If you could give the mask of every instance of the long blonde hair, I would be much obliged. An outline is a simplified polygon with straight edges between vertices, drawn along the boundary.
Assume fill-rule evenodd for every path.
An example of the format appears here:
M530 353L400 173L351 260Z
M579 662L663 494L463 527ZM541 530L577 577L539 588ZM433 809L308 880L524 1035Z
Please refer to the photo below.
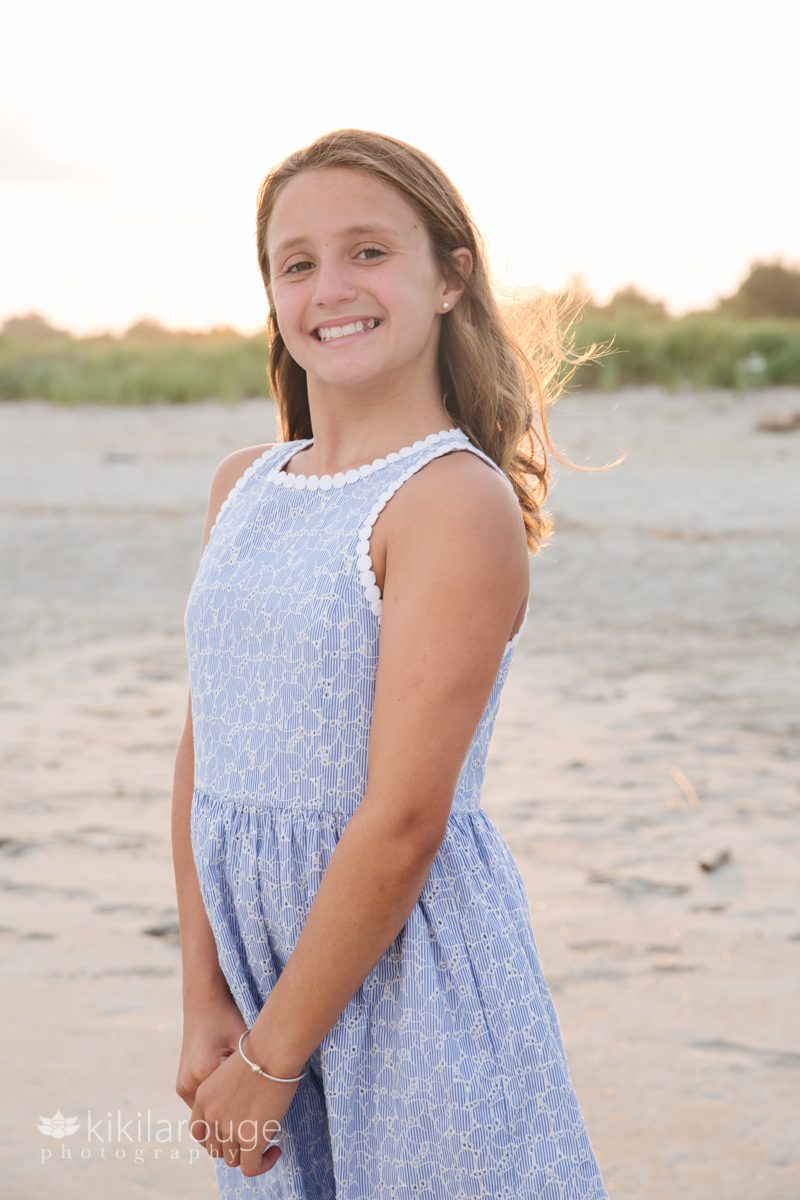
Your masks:
M285 184L302 171L326 168L347 168L370 173L397 189L424 220L434 257L445 274L458 268L450 254L457 247L468 247L474 263L459 301L441 322L438 363L445 408L453 422L507 473L521 505L529 551L536 554L554 532L551 515L542 508L551 481L546 446L558 460L581 470L605 469L581 466L566 460L552 442L547 428L546 405L553 403L580 364L598 356L594 344L577 357L565 346L560 324L572 297L543 295L536 303L501 306L491 284L484 244L464 201L445 173L423 152L395 138L369 131L345 129L332 131L292 154L268 173L258 190L256 228L258 262L268 298L269 377L285 441L312 437L306 373L288 353L278 327L272 294L266 233L278 194ZM532 402L535 398L542 431L535 429Z

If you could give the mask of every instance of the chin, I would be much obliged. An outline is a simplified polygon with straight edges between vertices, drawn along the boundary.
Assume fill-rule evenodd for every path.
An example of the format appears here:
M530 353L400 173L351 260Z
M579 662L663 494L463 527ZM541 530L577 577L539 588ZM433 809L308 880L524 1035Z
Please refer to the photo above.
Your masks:
M307 374L326 386L360 386L373 381L377 382L389 372L386 367L353 362L348 364L343 362L322 371L315 371L310 368L306 368Z

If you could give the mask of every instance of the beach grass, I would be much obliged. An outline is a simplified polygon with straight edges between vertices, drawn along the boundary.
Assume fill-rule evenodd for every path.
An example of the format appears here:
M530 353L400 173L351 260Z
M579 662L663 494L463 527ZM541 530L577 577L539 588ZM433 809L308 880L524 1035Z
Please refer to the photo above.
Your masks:
M211 399L230 402L269 394L267 331L248 336L226 326L203 332L173 331L143 320L122 335L77 336L51 327L44 319L32 314L7 321L0 332L0 400L40 399L67 406L81 404L141 405L160 403L180 404ZM597 343L610 347L607 354L576 369L569 390L611 392L627 386L658 385L670 392L727 388L737 395L763 387L800 385L800 319L746 318L699 312L676 318L633 311L608 312L589 307L573 326L575 352Z
M698 313L678 318L650 317L639 314L618 314L612 318L602 313L587 313L576 329L576 349L594 342L611 343L612 352L578 369L574 381L589 390L612 391L624 386L658 385L668 391L730 389L737 395L761 387L787 386L800 384L800 319L744 318Z

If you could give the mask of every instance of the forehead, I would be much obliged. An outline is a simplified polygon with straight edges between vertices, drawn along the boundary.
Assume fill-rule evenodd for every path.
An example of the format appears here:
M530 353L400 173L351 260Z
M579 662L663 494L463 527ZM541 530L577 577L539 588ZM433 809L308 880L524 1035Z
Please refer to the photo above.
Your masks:
M268 225L267 244L270 253L277 253L296 240L327 239L341 234L350 228L380 225L406 238L425 239L424 223L414 208L397 189L369 172L346 168L317 168L303 171L287 182L278 194Z

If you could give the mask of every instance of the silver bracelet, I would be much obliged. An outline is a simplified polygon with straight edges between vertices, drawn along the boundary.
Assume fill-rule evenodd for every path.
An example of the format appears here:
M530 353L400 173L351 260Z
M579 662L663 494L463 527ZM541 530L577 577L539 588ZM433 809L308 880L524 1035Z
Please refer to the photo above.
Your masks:
M245 1037L251 1030L245 1029L240 1037L238 1045L239 1054L255 1074L276 1082L290 1083L291 1082L299 1082L307 1073L307 1068L300 1076L289 1078L282 1078L273 1076L268 1073L259 1066L251 1061L244 1052L242 1044Z

